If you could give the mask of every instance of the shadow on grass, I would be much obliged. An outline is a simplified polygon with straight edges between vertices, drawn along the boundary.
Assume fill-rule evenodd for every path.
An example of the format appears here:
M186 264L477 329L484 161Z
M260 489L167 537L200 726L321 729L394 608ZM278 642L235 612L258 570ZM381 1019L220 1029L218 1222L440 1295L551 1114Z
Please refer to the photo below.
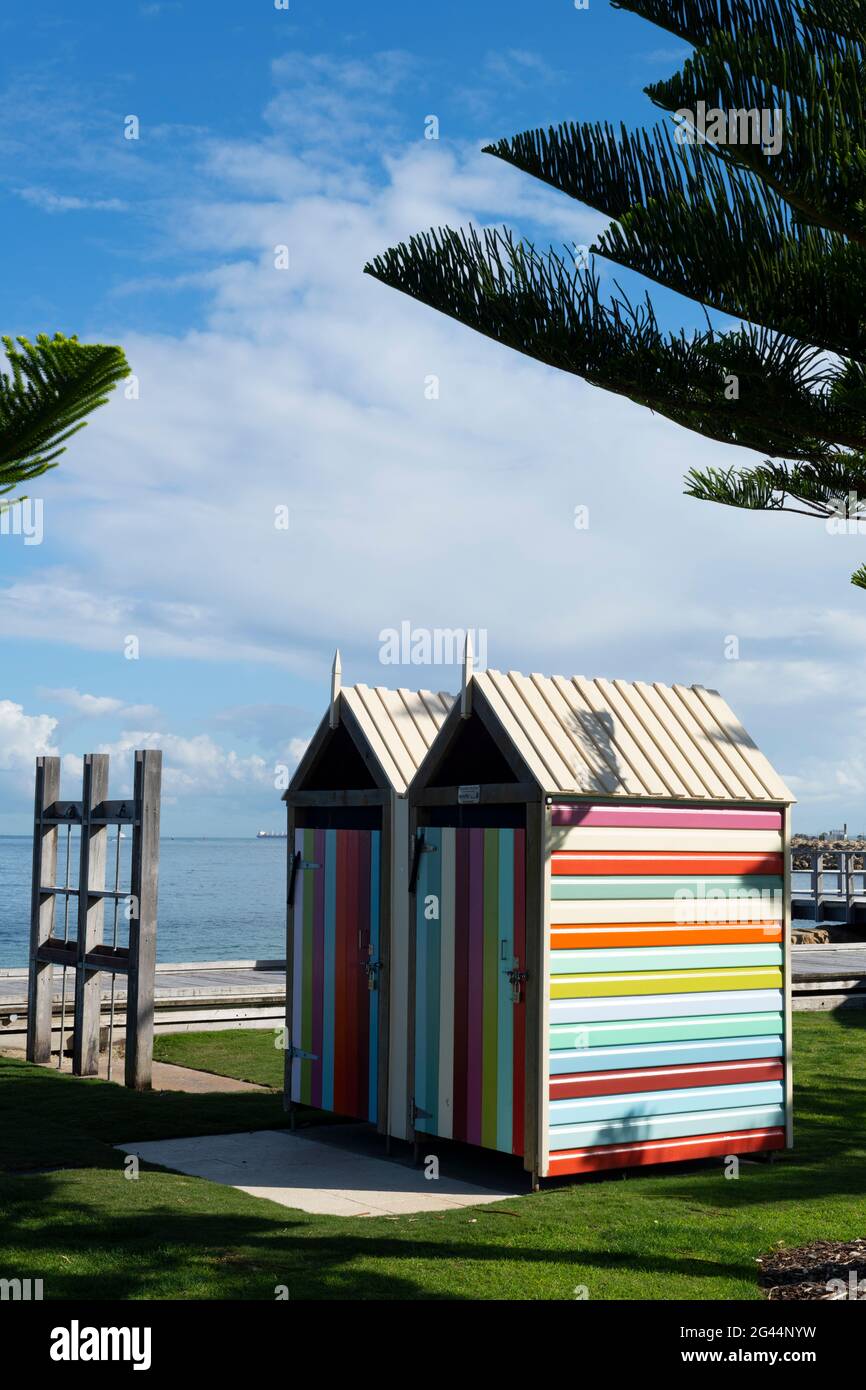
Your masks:
M108 1197L104 1176L88 1201L78 1203L62 1179L47 1175L0 1179L5 1241L12 1250L15 1276L44 1278L45 1298L78 1300L170 1298L274 1300L278 1286L286 1286L290 1299L413 1300L473 1300L481 1297L556 1298L561 1276L563 1298L572 1298L574 1281L602 1273L642 1277L751 1281L753 1272L747 1261L727 1263L694 1255L588 1250L569 1242L567 1227L557 1226L557 1241L545 1246L535 1221L501 1244L444 1221L431 1236L428 1220L422 1233L403 1223L384 1236L381 1222L305 1219L290 1211L265 1218L256 1213L184 1211L181 1202L195 1200L189 1185L205 1186L202 1181L155 1173L161 1200L151 1201L146 1178L128 1184L119 1174L109 1213L96 1207ZM46 1234L50 1231L50 1267L45 1266ZM443 1288L457 1259L460 1272ZM122 1209L134 1200L138 1204L133 1212ZM434 1266L442 1275L430 1279ZM483 1282L493 1272L495 1284ZM99 1175L80 1173L79 1180Z

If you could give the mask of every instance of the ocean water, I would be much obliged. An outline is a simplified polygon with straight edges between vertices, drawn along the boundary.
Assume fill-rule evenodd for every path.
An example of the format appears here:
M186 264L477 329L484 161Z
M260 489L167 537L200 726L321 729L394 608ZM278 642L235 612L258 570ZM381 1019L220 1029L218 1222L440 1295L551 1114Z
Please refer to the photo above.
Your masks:
M272 959L285 957L285 900L287 840L169 838L161 840L157 955L160 962L242 959ZM0 967L26 966L29 933L32 847L31 837L0 837ZM120 842L120 889L129 890L131 841L127 838ZM70 883L77 884L78 836L71 835ZM106 887L114 887L116 844L112 830ZM61 831L57 883L65 883L65 834ZM114 908L106 903L104 939L113 940ZM118 913L118 944L127 944L123 912ZM55 930L63 937L64 927L62 902L58 902ZM69 935L74 938L76 899L71 899Z

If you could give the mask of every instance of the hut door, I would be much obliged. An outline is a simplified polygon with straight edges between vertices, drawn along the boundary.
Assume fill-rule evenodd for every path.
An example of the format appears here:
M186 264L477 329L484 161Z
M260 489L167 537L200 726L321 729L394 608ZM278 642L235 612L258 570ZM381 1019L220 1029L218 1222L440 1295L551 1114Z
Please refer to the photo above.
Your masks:
M304 829L296 831L295 850L302 855L294 891L293 1015L291 1044L297 1051L292 1064L291 1100L375 1123L378 1117L380 831Z
M523 1154L525 1050L525 930L525 832L521 829L426 829L417 878L414 1109L416 1131L518 1154Z

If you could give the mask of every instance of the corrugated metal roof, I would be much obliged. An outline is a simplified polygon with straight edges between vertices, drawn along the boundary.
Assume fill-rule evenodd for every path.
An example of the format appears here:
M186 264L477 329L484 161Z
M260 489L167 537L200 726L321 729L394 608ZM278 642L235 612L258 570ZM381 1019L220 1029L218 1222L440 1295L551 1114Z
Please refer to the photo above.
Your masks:
M554 677L488 670L474 674L473 683L483 692L499 722L542 790L549 794L597 794L605 796L700 799L714 801L793 802L795 798L718 693L699 686L687 687L614 680Z
M404 794L432 744L456 697L446 692L415 691L402 688L395 690L358 684L341 689L340 696L356 719L387 780L398 794Z

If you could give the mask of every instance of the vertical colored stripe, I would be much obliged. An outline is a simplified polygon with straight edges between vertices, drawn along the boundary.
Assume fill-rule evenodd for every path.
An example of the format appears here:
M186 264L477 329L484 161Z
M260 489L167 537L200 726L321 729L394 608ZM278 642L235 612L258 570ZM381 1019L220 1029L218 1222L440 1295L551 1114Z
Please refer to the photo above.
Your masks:
M482 1071L482 1095L481 1140L484 1147L495 1148L497 1136L498 1062L498 990L500 966L499 912L499 832L495 829L485 829L484 836L483 906L483 936Z
M369 1012L369 1044L368 1100L367 1119L372 1123L377 1123L378 1117L379 1010L379 984L382 972L377 971L374 976L375 987L370 995ZM370 892L369 903L371 958L377 963L380 959L380 832L371 832L370 869Z
M512 1109L512 1151L519 1155L524 1155L526 1021L525 988L521 993L521 1002L514 1005L514 1027ZM519 830L514 837L514 952L518 970L526 971L526 926L525 831Z
M514 850L515 834L513 830L503 829L498 832L499 844L498 882L499 932L497 971L496 1023L497 1028L496 1123L495 1149L510 1153L512 1146L513 1030L514 1005L509 973L514 964Z
M469 960L468 1002L467 1093L467 1140L480 1146L482 1129L483 1033L483 943L484 931L483 908L484 880L484 830L473 829L468 832L470 844Z
M438 1133L445 1138L451 1138L453 1131L453 1079L454 1057L455 908L456 866L455 832L452 828L441 831L441 872L440 972L439 1057L439 1088L437 1109L439 1126Z
M469 953L470 855L469 830L457 830L455 834L456 850L455 955L453 1092L453 1138L465 1141L468 1137L467 1117L469 1024Z
M358 934L359 948L356 953L356 977L358 1060L356 1091L356 1108L352 1113L360 1118L366 1117L369 1107L369 1086L370 1040L369 1025L371 990L367 966L371 960L370 913L369 889L371 864L371 831L365 830L357 832L358 846L358 864L356 890L356 900L358 907Z
M428 965L428 923L425 916L425 906L429 890L429 878L431 853L421 850L416 892L416 957L415 980L415 1039L414 1084L415 1130L426 1132L435 1132L435 1126L431 1126L423 1112L430 1110L426 1089L426 1059L428 1048L428 999L426 982ZM424 843L433 845L438 832L428 828L424 833Z
M312 1049L313 944L315 901L315 884L312 875L314 870L300 870L306 876L303 912L303 958L302 971L303 1019L301 1045L304 1052L310 1053ZM311 1065L309 1060L303 1060L301 1070L301 1098L305 1104L311 1104ZM304 830L304 861L312 861L314 853L314 831Z
M325 831L317 829L314 833L314 857L317 867L313 875L314 886L312 988L312 1021L311 1048L314 1058L310 1063L311 1085L310 1099L313 1106L320 1107L322 1100L322 1061L324 968Z
M425 910L427 937L426 1011L427 1023L427 1040L425 1064L425 1109L431 1113L426 1125L430 1133L440 1133L438 1110L438 1074L439 1052L441 924L442 860L442 832L438 831L436 838L435 848L425 856L429 859L428 888L428 903Z
M345 893L346 899L346 931L345 988L346 1010L345 1053L345 1102L347 1114L356 1115L358 1108L357 1084L358 1070L358 1032L357 965L359 950L357 888L358 868L358 831L351 830L346 833L347 840Z
M336 877L334 1004L335 1028L334 1051L334 1110L338 1113L347 1113L346 1100L346 990L347 934L346 865L349 831L340 831L337 836Z
M329 829L325 834L324 850L323 967L324 978L322 1020L322 1084L321 1105L324 1110L333 1110L334 1102L335 950L337 885L336 880L337 832Z
M302 872L298 871L295 878L293 913L292 1031L289 1041L293 1047L302 1046L303 1013L303 923L304 877ZM291 1099L296 1102L301 1101L301 1064L299 1058L293 1057L291 1065ZM303 830L296 830L294 843L295 853L303 854Z

